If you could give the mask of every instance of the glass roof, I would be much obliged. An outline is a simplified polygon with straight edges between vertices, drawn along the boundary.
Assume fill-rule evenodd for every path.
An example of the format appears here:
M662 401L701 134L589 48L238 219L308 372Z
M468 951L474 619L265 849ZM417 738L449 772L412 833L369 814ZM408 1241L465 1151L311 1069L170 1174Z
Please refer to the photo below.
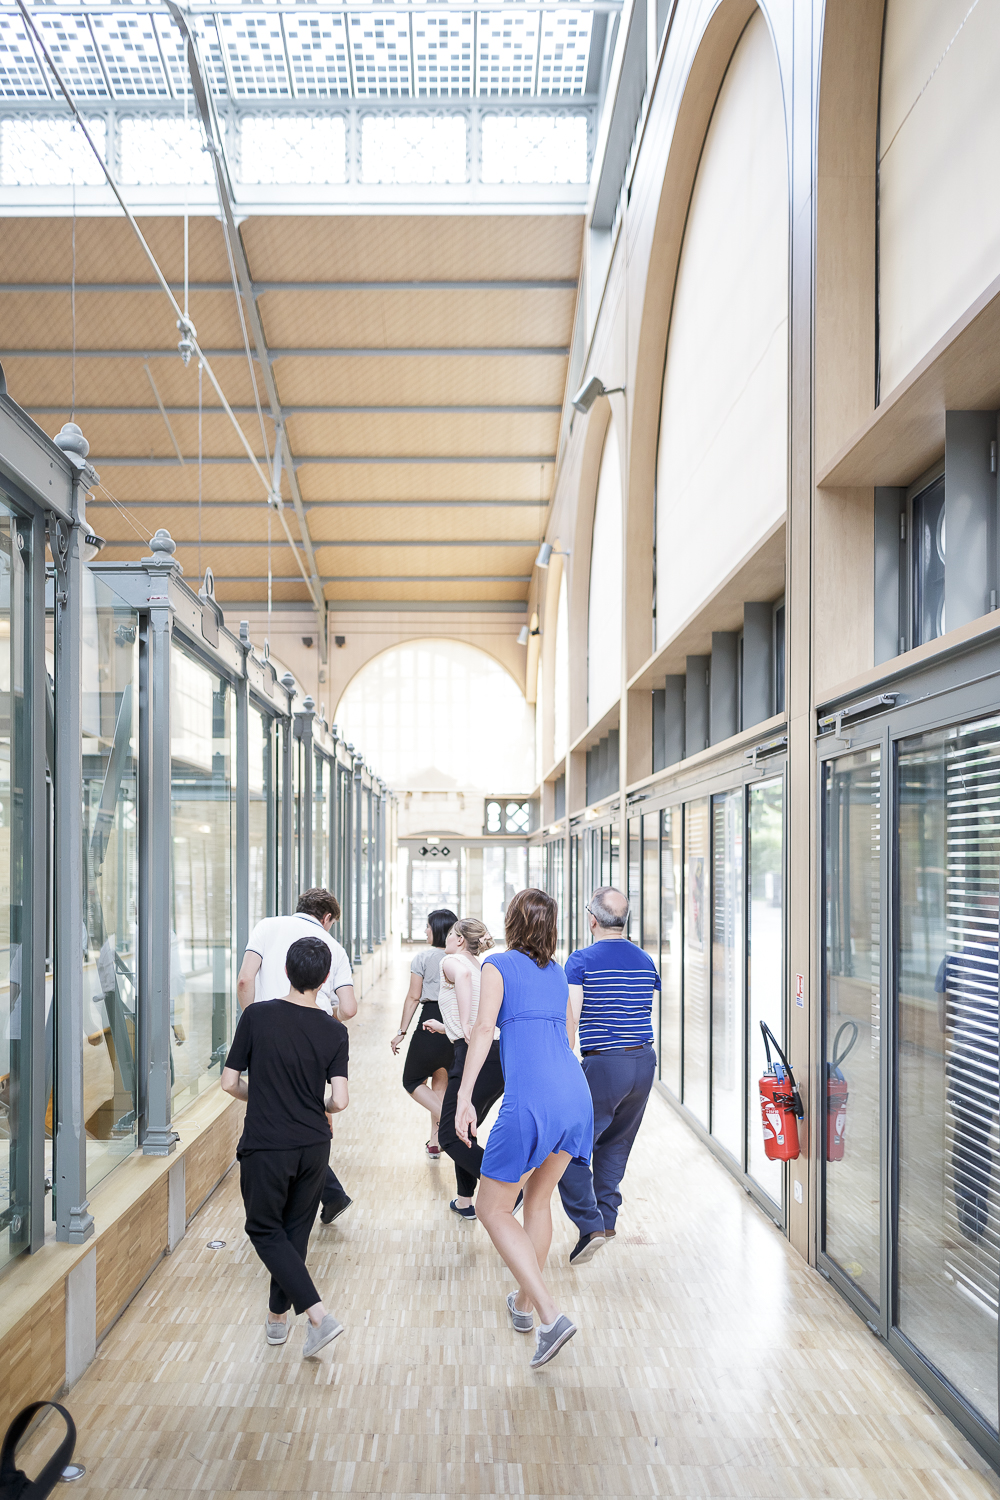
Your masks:
M500 6L463 9L455 0L396 5L375 0L350 0L340 5L322 4L251 4L193 8L187 13L216 93L237 100L312 98L400 99L481 97L531 97L569 100L587 95L592 40L603 46L606 12L618 10L618 0L588 0L582 5L565 0L534 9L520 0ZM97 5L62 0L30 6L36 25L75 98L168 99L182 97L188 83L180 34L162 2ZM0 0L0 98L8 101L53 99L56 91L12 0Z

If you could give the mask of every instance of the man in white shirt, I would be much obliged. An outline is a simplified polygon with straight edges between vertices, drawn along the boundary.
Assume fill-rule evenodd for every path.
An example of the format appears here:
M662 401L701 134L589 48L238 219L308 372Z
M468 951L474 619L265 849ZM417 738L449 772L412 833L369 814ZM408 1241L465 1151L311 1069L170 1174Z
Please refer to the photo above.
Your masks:
M343 947L330 936L330 929L341 913L338 899L327 889L313 888L300 894L295 915L266 918L256 924L250 934L237 981L237 997L242 1010L257 1000L285 999L291 988L285 968L287 952L293 942L307 936L321 938L331 950L331 966L329 975L317 997L318 1006L343 1021L351 1019L358 1013L351 963ZM352 1200L329 1167L322 1195L321 1222L328 1224L345 1212Z

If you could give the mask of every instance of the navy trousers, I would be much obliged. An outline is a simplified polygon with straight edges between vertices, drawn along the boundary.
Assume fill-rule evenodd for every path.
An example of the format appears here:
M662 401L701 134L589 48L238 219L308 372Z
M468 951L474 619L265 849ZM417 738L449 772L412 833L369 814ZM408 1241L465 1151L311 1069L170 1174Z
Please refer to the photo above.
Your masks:
M636 1050L611 1050L581 1059L593 1100L595 1120L593 1168L581 1157L572 1158L558 1185L564 1211L582 1235L614 1229L622 1200L618 1189L626 1169L628 1158L644 1113L656 1070L656 1056L651 1042Z

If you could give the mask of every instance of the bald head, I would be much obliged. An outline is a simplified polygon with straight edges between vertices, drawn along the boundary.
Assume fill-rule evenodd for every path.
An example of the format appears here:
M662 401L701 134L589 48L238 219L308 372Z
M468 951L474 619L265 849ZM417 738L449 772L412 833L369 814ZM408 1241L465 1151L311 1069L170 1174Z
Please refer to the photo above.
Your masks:
M589 904L590 913L598 928L607 931L619 931L623 929L627 919L629 908L629 903L626 895L615 887L600 887L594 891Z

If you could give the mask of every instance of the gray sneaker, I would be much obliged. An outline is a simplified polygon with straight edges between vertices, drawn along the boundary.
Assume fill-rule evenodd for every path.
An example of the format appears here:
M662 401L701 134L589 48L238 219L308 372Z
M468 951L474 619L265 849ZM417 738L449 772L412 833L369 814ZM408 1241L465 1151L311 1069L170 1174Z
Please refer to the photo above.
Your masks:
M514 1330L521 1333L527 1333L531 1331L533 1326L533 1310L522 1311L516 1308L515 1303L517 1292L510 1292L506 1299L506 1304L510 1313Z
M287 1318L283 1322L273 1321L268 1317L266 1321L266 1340L269 1345L283 1345L287 1340L289 1328L289 1322Z
M333 1315L328 1313L319 1326L309 1324L303 1349L303 1358L312 1358L318 1355L319 1351L331 1342L344 1331L342 1326Z
M577 1331L576 1325L565 1315L560 1315L548 1333L539 1328L536 1335L536 1350L530 1362L531 1369L538 1368L552 1359Z

